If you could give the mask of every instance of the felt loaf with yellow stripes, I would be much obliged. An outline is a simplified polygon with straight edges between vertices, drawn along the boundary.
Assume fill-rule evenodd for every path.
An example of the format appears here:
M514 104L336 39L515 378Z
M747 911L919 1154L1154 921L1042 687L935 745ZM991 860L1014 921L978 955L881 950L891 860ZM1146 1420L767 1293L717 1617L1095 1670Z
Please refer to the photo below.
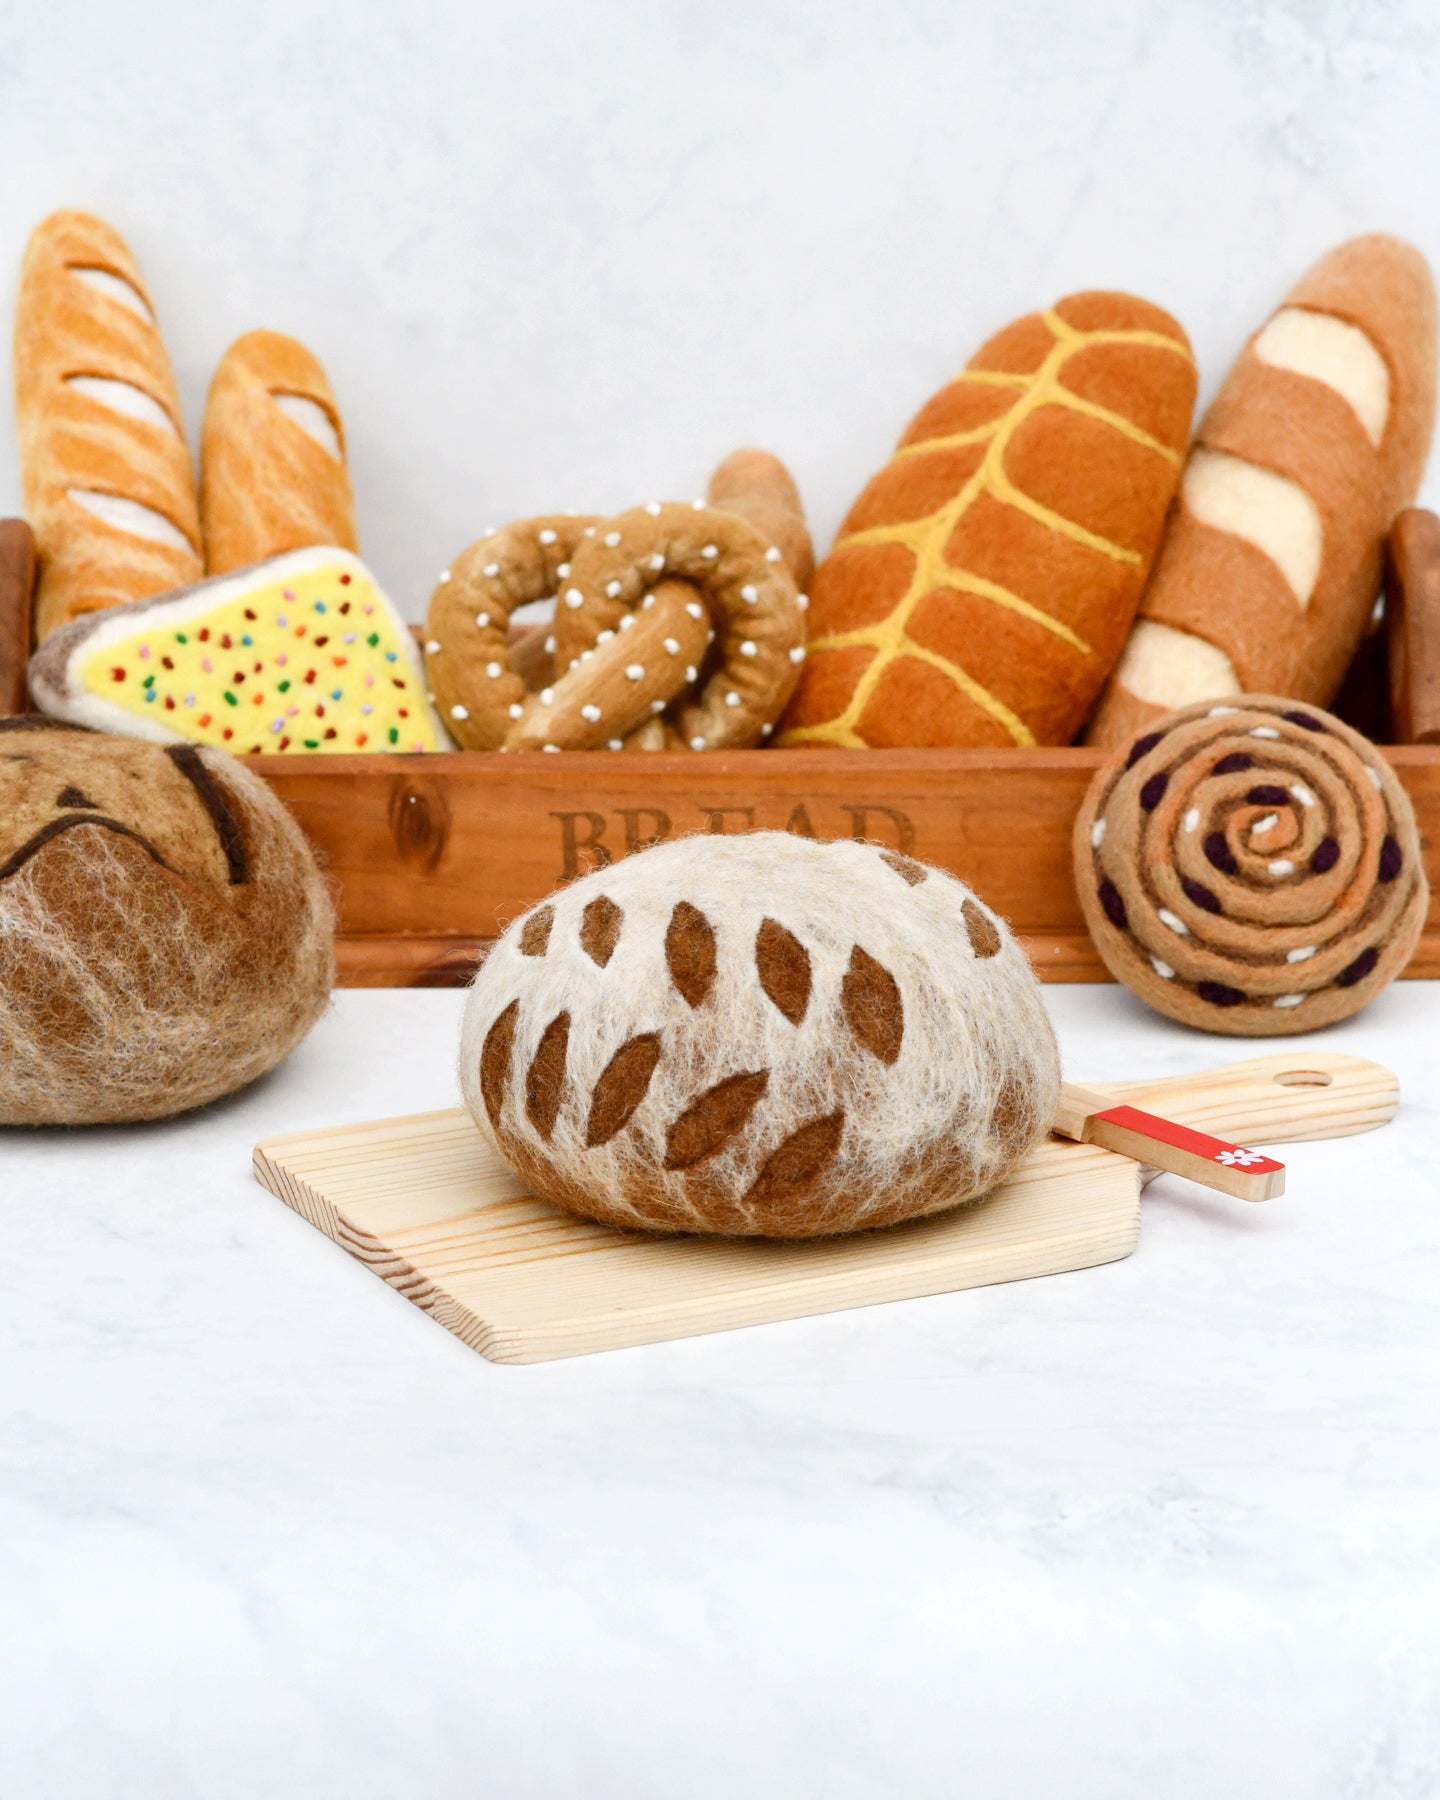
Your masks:
M1076 735L1125 641L1179 478L1196 388L1196 366L1185 331L1166 312L1141 299L1117 292L1084 292L1014 322L984 345L963 371L920 410L889 464L862 491L811 586L809 658L779 741L790 746L929 747L1065 744Z
M1200 425L1182 479L1180 496L1129 641L1088 730L1090 741L1108 746L1127 741L1172 708L1261 691L1324 707L1330 703L1357 648L1380 588L1384 538L1397 513L1413 501L1429 451L1436 401L1436 297L1429 269L1421 253L1397 238L1375 233L1344 242L1313 266L1244 348Z

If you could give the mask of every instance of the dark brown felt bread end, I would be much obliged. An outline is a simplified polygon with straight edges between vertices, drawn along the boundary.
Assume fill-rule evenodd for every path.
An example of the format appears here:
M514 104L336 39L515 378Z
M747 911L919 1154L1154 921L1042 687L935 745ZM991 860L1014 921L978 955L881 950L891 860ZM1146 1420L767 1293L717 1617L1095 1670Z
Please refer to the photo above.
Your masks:
M781 742L857 747L1062 744L1074 738L1124 642L1177 484L1195 394L1195 365L1184 330L1164 311L1125 293L1080 293L1016 322L986 343L958 378L930 399L908 428L893 459L862 491L812 584L809 658Z
M0 1124L79 1124L157 1119L203 1104L246 1084L281 1061L308 1031L326 1004L333 971L333 913L323 881L301 831L264 785L226 754L182 745L165 748L27 718L0 721Z
M1096 946L1110 971L1155 1009L1191 1026L1232 1036L1290 1035L1334 1023L1358 1011L1404 968L1415 946L1428 908L1428 890L1411 802L1375 745L1328 713L1272 696L1248 696L1224 703L1204 702L1166 714L1115 753L1095 776L1076 822L1073 843L1076 889Z

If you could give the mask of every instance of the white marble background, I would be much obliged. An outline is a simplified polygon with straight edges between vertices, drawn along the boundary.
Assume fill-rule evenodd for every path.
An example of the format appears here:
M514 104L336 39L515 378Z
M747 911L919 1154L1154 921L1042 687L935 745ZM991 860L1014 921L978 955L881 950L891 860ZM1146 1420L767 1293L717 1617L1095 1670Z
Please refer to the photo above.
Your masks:
M1428 0L1085 0L723 0L480 0L235 0L209 7L154 0L0 0L0 287L7 303L26 232L52 206L81 204L107 215L131 241L156 297L194 434L213 365L235 334L263 323L304 337L328 366L349 426L363 547L405 611L421 615L435 571L487 524L541 509L615 509L653 495L689 497L720 455L744 441L767 443L794 464L822 543L917 405L999 324L1081 286L1127 286L1173 309L1196 341L1207 391L1295 275L1341 236L1381 227L1409 234L1440 264L1440 11ZM0 430L0 508L19 501L12 443Z

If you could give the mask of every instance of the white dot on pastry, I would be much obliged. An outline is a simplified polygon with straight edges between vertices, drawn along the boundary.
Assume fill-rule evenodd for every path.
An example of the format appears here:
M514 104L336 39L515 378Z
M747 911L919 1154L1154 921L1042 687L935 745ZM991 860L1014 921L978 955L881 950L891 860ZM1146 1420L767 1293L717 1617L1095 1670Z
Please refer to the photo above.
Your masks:
M557 565L556 572L557 579L563 579L568 578L570 571L570 566L569 562L563 562Z
M497 661L491 661L486 666L486 674L490 679L498 678L502 673L502 665Z
M597 643L605 643L613 640L616 634L613 628L607 628L600 632L597 639Z
M1293 861L1289 859L1277 859L1268 863L1267 867L1270 874L1277 876L1287 875L1293 872L1295 866Z
M652 714L659 714L663 712L666 704L665 700L657 698L650 703L650 709Z
M649 560L652 570L657 571L662 570L665 566L666 559L662 553L657 552L652 554Z
M583 535L586 537L593 537L595 534L595 528L592 526L586 526L583 531Z
M701 619L704 615L704 610L700 603L693 601L686 604L686 609L687 615L696 620Z
M725 696L725 704L730 707L739 706L741 702L739 694L733 690L729 690Z
M1182 823L1184 831L1188 833L1195 831L1198 827L1201 817L1200 808L1192 807L1185 814Z
M588 703L581 707L581 716L589 722L594 723L599 721L601 717L601 709L593 703Z
M462 704L454 704L450 710L450 716L459 721L463 721L469 717L468 709Z
M698 672L696 666L692 664L687 666L685 676L687 682L692 683L697 679Z
M1257 820L1251 827L1251 836L1263 835L1272 829L1278 822L1278 814L1272 812Z
M608 546L613 548L619 545L621 541L621 534L617 531L612 531L607 533L604 539L604 543Z
M628 679L635 682L643 679L645 672L644 666L640 664L631 664L626 666L625 673Z
M559 746L552 743L545 743L542 747L542 751L554 753L559 751Z
M427 641L425 647L427 654L435 654L441 652L441 646L438 640L431 639Z
M1286 955L1286 963L1298 963L1312 958L1317 952L1318 946L1307 946L1290 950Z
M691 502L692 508L697 511L701 511L706 510L707 505L707 501L703 499L696 499Z
M1174 969L1160 959L1152 956L1150 960L1154 970L1163 980L1173 980L1175 973Z
M438 577L438 582L442 585L448 583L452 578L452 571L448 568L444 568L440 573Z
M523 715L523 707L519 702L510 704L507 710L509 718L518 719Z
M487 628L490 623L490 615L484 611L476 615L475 623L478 628L483 629Z
M1103 841L1107 830L1106 820L1102 817L1096 819L1092 826L1091 833L1091 839L1092 847L1099 848Z
M612 598L618 597L622 590L622 583L618 580L612 580L606 584L605 593Z
M797 609L803 613L807 611L810 603L808 594L802 593L798 593L796 599Z
M1272 1002L1273 1006L1279 1008L1288 1008L1298 1006L1307 996L1301 992L1297 994L1290 994L1278 997Z
M805 646L801 645L792 648L788 653L790 661L794 664L802 663L806 658L807 652Z
M1290 790L1292 794L1302 805L1308 807L1316 804L1316 797L1310 789L1301 783L1294 783Z
M766 722L761 728L761 734L762 738L767 738L772 735L774 728L773 723Z
M759 596L758 589L754 584L746 584L741 587L740 592L741 599L748 605L757 604Z
M1281 734L1278 729L1266 726L1251 728L1249 735L1259 738L1272 739L1279 739Z
M557 540L557 534L553 528L544 528L538 534L538 542L544 546L553 545Z
M635 619L634 614L628 613L623 616L619 622L619 631L625 631L634 627Z
M708 544L702 547L701 554L702 558L709 559L714 559L718 557L718 547L713 544Z
M1206 717L1218 717L1236 713L1239 709L1233 706L1219 705L1208 709Z
M776 563L782 561L782 555L778 547L772 546L765 551L765 558L767 562Z
M1365 765L1367 774L1377 791L1382 789L1382 779L1379 770L1371 765Z
M554 654L556 647L556 640L553 634L547 636L544 641L544 649L547 654Z
M623 740L616 738L608 741L606 746L609 751L619 751L623 749Z
M663 647L669 655L678 655L680 648L680 644L678 640L672 637L667 637L663 642Z
M553 704L554 696L554 689L547 687L541 691L539 696L540 704L547 707Z
M743 640L740 645L740 653L747 657L755 657L758 653L756 644L750 640Z
M583 591L573 587L566 590L564 597L566 607L572 610L578 609L583 604L584 598Z
M1161 922L1173 931L1180 935L1189 935L1189 928L1178 916L1168 909L1162 907L1157 910L1157 916Z
M645 504L644 510L651 516L658 516L661 510L660 504L654 500Z
M690 748L695 751L699 751L705 749L706 745L706 741L703 736L696 736L690 739Z
M482 573L488 578L493 578L499 575L500 571L500 565L496 562L491 562L483 566Z

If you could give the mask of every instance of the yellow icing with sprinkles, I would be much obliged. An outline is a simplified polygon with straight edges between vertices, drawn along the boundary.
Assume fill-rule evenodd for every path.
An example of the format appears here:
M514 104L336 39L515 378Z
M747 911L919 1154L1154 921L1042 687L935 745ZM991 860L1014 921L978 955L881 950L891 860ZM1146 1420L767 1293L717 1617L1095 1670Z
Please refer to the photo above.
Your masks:
M140 621L134 633L100 643L79 659L71 680L96 697L195 742L244 753L434 751L443 747L425 697L424 682L399 620L362 565L350 557L299 569L255 568L253 581L222 578L225 592L206 605L204 586Z

